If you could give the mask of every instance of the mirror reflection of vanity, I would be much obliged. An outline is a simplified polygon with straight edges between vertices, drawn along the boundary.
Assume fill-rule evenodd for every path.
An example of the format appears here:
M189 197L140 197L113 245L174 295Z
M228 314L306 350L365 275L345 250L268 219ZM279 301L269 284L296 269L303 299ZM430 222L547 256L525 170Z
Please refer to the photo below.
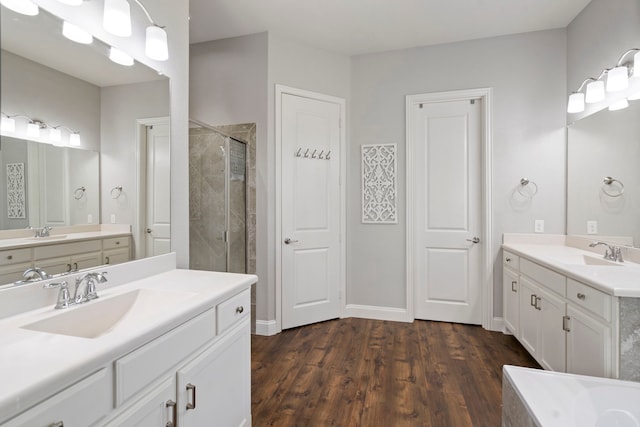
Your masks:
M0 263L0 285L12 282L16 274L4 275L6 264L38 266L41 259L51 260L50 274L152 255L146 248L147 200L152 194L146 190L149 179L161 179L161 187L168 188L168 155L159 162L165 169L147 168L147 147L153 146L149 129L158 128L169 117L169 80L152 69L136 61L133 66L123 66L108 60L108 46L96 39L89 46L75 43L61 36L62 21L42 8L37 16L24 16L2 7L1 93L2 118L11 117L15 123L14 131L3 129L0 146L0 250L10 248L19 252L9 254ZM40 229L46 226L52 227L51 236L37 240L29 227ZM30 121L43 122L39 136L28 136L26 130ZM48 135L52 127L59 127L63 137L53 145ZM81 135L81 147L69 147L71 133ZM167 208L162 214L164 231L168 234L169 221ZM170 248L167 236L159 245L166 251Z
M568 127L567 186L567 234L585 236L591 238L636 247L640 245L640 101L631 101L628 108L617 111L602 110L575 122Z

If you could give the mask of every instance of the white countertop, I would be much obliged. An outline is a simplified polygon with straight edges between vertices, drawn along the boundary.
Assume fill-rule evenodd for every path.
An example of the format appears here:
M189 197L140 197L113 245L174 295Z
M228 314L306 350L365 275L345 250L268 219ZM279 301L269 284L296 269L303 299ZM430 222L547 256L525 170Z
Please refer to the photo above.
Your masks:
M521 243L503 243L502 248L510 252L528 258L537 263L567 276L575 280L582 282L613 296L620 297L640 297L640 264L627 261L614 266L583 265L566 262L576 257L587 256L598 258L603 256L596 253L556 243L533 244Z
M546 371L505 365L502 371L512 384L530 414L539 426L549 427L588 426L640 426L640 383Z
M171 310L141 318L120 328L115 327L107 333L95 338L83 338L41 332L20 328L25 325L64 311L54 309L51 305L0 320L0 422L13 415L37 403L53 393L93 372L114 359L161 335L255 283L258 277L250 275L175 269L149 277L105 289L98 287L99 301L124 292L142 288L162 292L186 292L180 301L171 306ZM92 301L66 310L72 310L91 305Z

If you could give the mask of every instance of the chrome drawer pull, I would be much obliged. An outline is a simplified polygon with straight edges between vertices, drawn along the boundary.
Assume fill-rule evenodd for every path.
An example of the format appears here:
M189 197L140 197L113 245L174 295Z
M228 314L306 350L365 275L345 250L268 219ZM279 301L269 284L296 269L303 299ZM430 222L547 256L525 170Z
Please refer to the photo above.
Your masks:
M59 421L57 422L52 423L47 427L64 427L64 425L63 421Z
M236 309L236 313L239 314L243 313L244 309L243 306L238 306Z
M172 400L168 400L165 404L165 408L169 408L172 413L171 420L166 423L166 427L175 427L177 422L177 409L176 402Z
M538 304L541 302L541 298L540 297L536 297L535 308L538 310L542 310L541 306Z
M187 402L186 407L187 410L194 409L196 408L196 386L190 383L186 385L187 394L191 389L193 398L192 403Z
M530 305L537 308L536 301L537 296L534 294L532 294L530 298Z
M577 293L577 298L581 300L585 300L586 299L586 295L582 293Z
M506 262L510 262L513 260L510 258L506 258L505 260Z
M517 292L516 285L517 285L517 281L512 281L512 290L513 292Z

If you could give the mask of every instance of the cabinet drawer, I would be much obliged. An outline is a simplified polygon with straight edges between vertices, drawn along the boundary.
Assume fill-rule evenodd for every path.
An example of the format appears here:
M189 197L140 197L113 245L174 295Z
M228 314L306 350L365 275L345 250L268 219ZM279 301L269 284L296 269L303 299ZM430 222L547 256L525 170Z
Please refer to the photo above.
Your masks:
M100 240L89 240L87 241L83 241L71 243L47 245L39 246L34 248L34 259L36 260L56 257L87 253L88 252L94 252L101 251L101 244Z
M611 321L611 307L612 303L611 296L607 294L582 283L576 281L572 279L567 279L567 298L572 302L579 306L584 308L606 320L607 322Z
M132 396L185 358L193 353L207 342L215 337L215 312L212 308L118 360L115 362L116 380L116 405L120 405Z
M217 320L218 334L220 334L235 323L238 320L249 314L251 305L250 304L250 291L248 289L240 293L221 303L217 307Z
M105 250L123 248L129 246L129 239L128 235L123 237L118 237L103 239L102 244L102 249Z
M508 266L516 270L520 269L519 268L519 263L520 259L519 256L513 254L507 251L503 250L503 264Z
M94 425L112 409L112 379L105 368L97 372L51 397L3 425L3 427L64 425L66 427L83 427Z
M519 261L520 267L520 272L526 275L540 284L541 284L550 290L564 297L566 294L566 277L562 275L523 258Z
M31 248L25 248L23 249L14 249L10 250L0 251L0 266L4 265L8 265L18 263L29 262L31 259Z

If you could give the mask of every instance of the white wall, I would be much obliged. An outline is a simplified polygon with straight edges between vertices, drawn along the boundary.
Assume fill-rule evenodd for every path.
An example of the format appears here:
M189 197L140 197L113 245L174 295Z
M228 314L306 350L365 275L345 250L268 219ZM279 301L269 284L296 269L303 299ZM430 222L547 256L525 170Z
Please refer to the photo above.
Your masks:
M131 7L133 20L133 35L128 38L117 37L106 32L102 27L103 1L87 1L78 7L67 6L55 0L33 0L36 4L84 29L103 41L127 53L140 62L157 70L170 78L171 136L171 250L177 252L177 265L182 268L188 268L189 263L188 224L188 105L189 34L188 27L189 6L188 1L162 0L146 0L144 4L156 22L166 27L169 47L169 60L162 62L150 60L144 53L145 28L149 24L141 9L133 3ZM111 171L103 169L102 176L106 177Z
M493 235L483 237L492 239L494 274L494 314L501 316L501 263L498 258L503 232L532 232L535 219L545 219L545 233L564 233L565 215L565 111L566 35L563 29L357 56L352 59L351 155L348 184L348 303L372 306L406 308L405 281L406 204L405 193L405 95L485 87L493 87L493 203ZM398 207L399 221L398 225L369 225L360 223L360 144L398 143ZM510 202L513 190L523 176L538 183L539 192L530 205L522 209L515 209Z

